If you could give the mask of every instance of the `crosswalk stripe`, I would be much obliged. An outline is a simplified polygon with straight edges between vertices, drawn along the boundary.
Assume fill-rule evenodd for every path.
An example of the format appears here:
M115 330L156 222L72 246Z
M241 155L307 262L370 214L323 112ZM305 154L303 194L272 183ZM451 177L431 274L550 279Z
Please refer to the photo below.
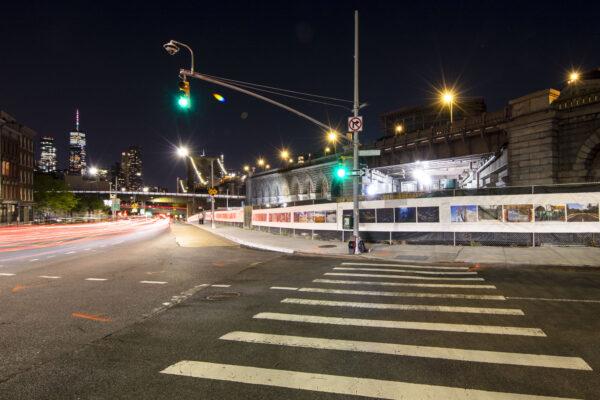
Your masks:
M563 398L498 392L442 386L363 378L263 368L217 363L183 360L164 369L161 373L181 376L277 387L350 395L393 400L451 399L490 400L575 400Z
M108 279L106 278L87 278L84 280L91 281L105 281Z
M0 273L0 276L13 276L16 274L12 273Z
M280 301L283 303L292 304L322 306L344 307L357 308L384 309L389 309L407 311L449 312L454 313L489 314L502 315L524 315L523 311L519 309L493 308L471 307L440 306L436 305L417 305L397 304L375 303L353 302L306 299L292 298L286 298Z
M461 267L439 266L416 265L400 264L378 263L349 262L342 262L341 265L369 266L390 267L397 267L419 269L429 269L452 270L466 270L470 269L467 267Z
M58 276L50 276L42 275L44 276L39 276L40 278L49 279L59 279L62 277Z
M140 283L149 284L165 284L169 282L164 281L150 281L142 280L144 281L140 281Z
M299 288L298 292L310 292L315 293L336 294L362 295L375 296L384 296L407 297L445 298L462 299L494 300L506 300L505 296L497 295L483 295L461 294L430 293L400 292L378 291L347 290L315 288Z
M318 283L340 284L361 285L393 286L398 287L417 287L440 288L453 288L476 289L495 289L497 288L493 285L465 284L440 284L418 283L409 283L387 282L365 281L339 280L323 279L315 279L311 282Z
M296 287L288 287L272 286L274 287L270 287L270 289L275 290L288 290L295 291L299 289Z
M254 315L252 318L282 321L349 326L373 327L382 328L407 329L420 330L486 334L546 337L546 335L541 329L537 328L510 327L504 326L476 325L421 322L380 320L360 319L336 317L327 317L321 316L277 313L265 312Z
M569 357L544 355L475 350L398 344L374 342L356 341L284 335L269 334L239 331L234 331L221 336L220 339L233 341L308 348L363 352L404 356L443 359L463 361L551 368L568 369L591 371L592 369L584 360L578 357Z
M453 280L476 281L484 281L484 278L477 278L441 277L427 277L404 275L395 275L373 274L351 273L344 273L330 272L323 275L336 276L343 276L366 277L386 278L401 279L426 280Z
M434 275L477 275L477 272L448 272L426 271L409 270L401 269L372 268L350 267L335 267L332 269L337 270L364 271L390 272L397 272L417 274Z

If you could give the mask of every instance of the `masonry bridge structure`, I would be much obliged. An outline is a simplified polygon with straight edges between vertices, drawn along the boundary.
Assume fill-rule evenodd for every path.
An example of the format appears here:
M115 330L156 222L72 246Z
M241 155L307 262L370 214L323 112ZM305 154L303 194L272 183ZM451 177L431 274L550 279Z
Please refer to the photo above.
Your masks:
M487 112L483 100L468 100L461 108L461 99L457 100L453 123L447 110L436 105L418 106L391 112L380 116L385 136L374 142L362 145L361 149L380 150L380 157L361 157L360 163L369 167L361 185L363 195L396 195L409 197L420 193L448 189L469 189L600 182L600 69L581 74L577 80L569 82L562 90L544 89L512 100L501 110ZM270 205L302 202L330 201L351 195L351 182L335 180L333 175L337 159L336 155L313 159L309 162L257 173L247 180L247 201L254 205Z

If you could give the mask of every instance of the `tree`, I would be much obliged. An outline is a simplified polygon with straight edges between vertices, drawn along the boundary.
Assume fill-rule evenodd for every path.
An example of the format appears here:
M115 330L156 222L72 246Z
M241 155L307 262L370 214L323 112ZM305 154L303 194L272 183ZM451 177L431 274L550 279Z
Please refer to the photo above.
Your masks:
M78 201L75 195L69 191L64 181L55 178L49 175L41 174L36 174L34 178L34 199L37 204L37 208L45 212L68 211L72 210L77 204Z
M82 196L77 199L78 201L77 205L74 209L74 211L81 212L87 212L91 213L97 210L102 210L106 208L103 201L99 198L94 196Z

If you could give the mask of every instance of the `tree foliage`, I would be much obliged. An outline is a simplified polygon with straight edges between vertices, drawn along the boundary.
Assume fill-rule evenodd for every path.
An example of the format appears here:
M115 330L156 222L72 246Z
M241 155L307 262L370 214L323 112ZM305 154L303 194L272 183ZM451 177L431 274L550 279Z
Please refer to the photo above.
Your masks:
M69 211L76 207L78 200L74 194L68 191L66 184L61 180L45 174L36 174L34 178L34 199L37 204L37 208L45 212L62 211Z
M74 211L81 212L93 212L97 210L102 210L106 208L102 199L94 196L82 196L78 197L78 201L77 205L74 209Z

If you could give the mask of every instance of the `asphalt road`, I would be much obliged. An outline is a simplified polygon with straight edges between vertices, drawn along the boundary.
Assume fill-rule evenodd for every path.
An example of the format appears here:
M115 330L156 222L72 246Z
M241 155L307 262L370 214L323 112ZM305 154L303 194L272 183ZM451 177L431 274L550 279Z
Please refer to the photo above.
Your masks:
M142 241L131 241L87 256L69 257L39 266L25 265L15 276L0 276L0 299L2 303L0 393L1 399L341 399L363 397L421 399L525 399L558 398L595 399L600 398L600 273L589 270L502 268L468 270L458 265L446 269L351 259L287 256L241 248L191 226L175 225L173 232L163 232ZM106 277L108 281L86 281L85 277ZM38 278L40 274L62 276L53 280ZM165 284L143 284L143 280L157 280ZM15 284L32 287L13 292Z

